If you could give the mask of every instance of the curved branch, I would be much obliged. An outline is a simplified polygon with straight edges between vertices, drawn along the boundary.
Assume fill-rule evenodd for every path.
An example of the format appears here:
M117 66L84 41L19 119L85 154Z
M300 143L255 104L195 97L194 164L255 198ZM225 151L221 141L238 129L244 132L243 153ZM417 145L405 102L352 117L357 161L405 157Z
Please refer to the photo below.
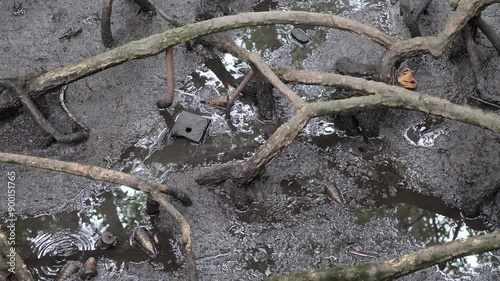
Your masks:
M186 264L187 276L186 280L190 281L194 281L198 280L198 277L195 260L195 257L192 251L192 246L190 226L186 220L179 211L166 200L162 196L159 192L154 191L150 194L152 194L152 199L156 201L167 210L167 212L175 218L181 227L181 244L184 255L186 259Z
M399 257L395 259L355 266L341 266L330 269L299 273L286 276L280 276L272 277L266 280L295 281L343 280L347 281L352 280L391 280L434 265L469 255L478 254L493 250L500 249L500 232L494 232L463 240L458 240L438 245L433 246L405 255Z
M79 163L63 161L52 159L14 154L0 152L0 162L17 165L21 165L66 173L85 177L93 180L97 180L127 186L134 189L149 193L155 191L167 194L177 199L186 205L191 205L192 202L188 195L181 191L164 185L144 180L136 176L95 166L79 164Z
M328 115L349 110L357 110L383 106L416 110L475 125L496 132L500 132L500 116L497 114L483 111L483 110L462 105L454 104L447 100L407 90L401 87L388 85L380 82L370 81L364 79L336 74L304 70L274 70L280 78L286 81L291 82L329 86L338 86L366 92L375 95L359 97L355 97L347 99L312 103L306 105L309 109L313 117Z
M35 77L27 82L27 92L43 92L58 86L64 85L116 65L132 60L143 58L157 54L180 43L210 34L238 28L260 25L283 24L294 24L330 27L353 32L373 41L387 48L399 40L373 27L348 19L338 16L310 12L290 11L274 11L270 12L262 12L244 13L236 15L216 18L173 29L139 40L131 42L108 51L83 60L74 64L58 68Z
M441 32L435 36L421 37L416 37L411 39L395 41L388 49L380 59L380 76L383 78L387 78L393 65L400 59L414 56L420 54L430 53L433 57L440 57L448 46L454 39L457 34L461 31L468 22L471 19L487 6L493 3L499 3L500 0L463 0L459 2L456 10L452 15Z

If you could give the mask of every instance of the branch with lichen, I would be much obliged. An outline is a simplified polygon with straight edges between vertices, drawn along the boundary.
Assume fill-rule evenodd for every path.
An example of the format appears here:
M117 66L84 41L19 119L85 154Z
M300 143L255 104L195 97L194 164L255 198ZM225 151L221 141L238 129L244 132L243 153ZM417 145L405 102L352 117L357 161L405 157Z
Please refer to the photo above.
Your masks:
M329 269L318 270L307 272L297 273L285 276L279 276L271 277L265 280L272 281L309 281L332 280L340 280L344 281L357 280L391 280L431 266L453 260L462 257L470 255L483 253L489 251L500 249L500 232L495 232L462 240L458 240L438 245L433 246L390 260L352 266L341 266Z

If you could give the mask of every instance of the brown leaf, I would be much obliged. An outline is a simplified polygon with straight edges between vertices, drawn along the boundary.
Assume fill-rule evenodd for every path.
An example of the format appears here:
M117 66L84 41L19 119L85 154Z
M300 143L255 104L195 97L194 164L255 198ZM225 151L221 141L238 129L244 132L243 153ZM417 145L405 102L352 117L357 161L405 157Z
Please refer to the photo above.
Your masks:
M417 82L413 76L412 73L411 69L407 66L405 67L404 67L400 74L398 76L398 81L404 88L409 89L415 89L417 86Z

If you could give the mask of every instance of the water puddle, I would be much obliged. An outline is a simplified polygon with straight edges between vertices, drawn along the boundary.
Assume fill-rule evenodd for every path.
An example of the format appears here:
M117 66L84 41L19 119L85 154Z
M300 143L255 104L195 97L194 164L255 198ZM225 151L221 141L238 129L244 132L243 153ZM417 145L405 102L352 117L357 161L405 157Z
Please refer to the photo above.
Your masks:
M170 272L179 270L182 264L180 252L172 233L164 231L152 234L157 242L158 254L154 259L137 246L133 245L129 240L136 226L143 226L154 228L154 222L142 212L147 199L142 193L123 186L115 191L109 191L93 196L85 201L80 211L47 215L19 220L17 226L18 232L16 237L20 243L18 249L25 262L36 280L54 280L62 266L68 261L74 261L85 262L89 257L93 257L97 260L97 264L107 269L107 272L99 272L99 275L112 276L129 263L137 263L148 262L154 265L159 270ZM105 231L111 232L117 239L118 243L114 248L102 249L96 245L100 235Z
M441 128L437 128L430 130L422 124L418 124L410 127L405 130L404 135L407 142L414 146L427 147L431 147L435 145L437 139L441 136L446 134L445 129Z
M367 222L378 212L383 209L392 208L396 210L396 217L399 221L400 229L408 231L418 241L428 246L452 241L456 239L464 239L486 233L487 229L482 218L465 218L458 209L449 206L440 199L432 196L423 194L407 188L408 183L393 163L387 160L376 167L376 173L369 179L358 179L357 184L369 190L367 197L359 200L360 204L368 209L358 210L358 223L363 224ZM489 253L476 255L461 258L438 266L443 273L450 278L460 278L466 275L474 275L474 270L482 266L498 264L500 258Z
M271 270L274 265L274 262L272 258L272 254L274 253L273 248L268 245L262 245L262 246L254 248L247 252L245 256L245 264L244 268L248 270L254 270L264 274L268 277L271 273Z

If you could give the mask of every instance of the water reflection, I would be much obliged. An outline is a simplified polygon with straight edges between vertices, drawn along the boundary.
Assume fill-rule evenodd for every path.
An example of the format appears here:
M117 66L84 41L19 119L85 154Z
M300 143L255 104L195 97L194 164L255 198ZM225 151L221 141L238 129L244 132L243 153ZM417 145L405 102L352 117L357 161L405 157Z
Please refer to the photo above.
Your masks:
M146 196L142 193L121 185L117 190L93 196L85 201L81 212L76 211L19 220L17 237L19 245L18 250L36 280L53 280L66 261L70 260L84 262L89 257L95 257L98 263L105 263L107 268L119 268L129 262L143 262L147 261L162 266L165 271L174 271L179 269L181 263L179 258L171 246L176 244L175 240L171 233L163 231L156 234L159 242L159 255L154 259L150 257L138 247L130 244L129 239L134 229L140 225L154 226L154 222L142 212L146 202ZM106 230L118 237L118 247L105 250L95 247L100 234ZM103 274L115 274L111 271Z

